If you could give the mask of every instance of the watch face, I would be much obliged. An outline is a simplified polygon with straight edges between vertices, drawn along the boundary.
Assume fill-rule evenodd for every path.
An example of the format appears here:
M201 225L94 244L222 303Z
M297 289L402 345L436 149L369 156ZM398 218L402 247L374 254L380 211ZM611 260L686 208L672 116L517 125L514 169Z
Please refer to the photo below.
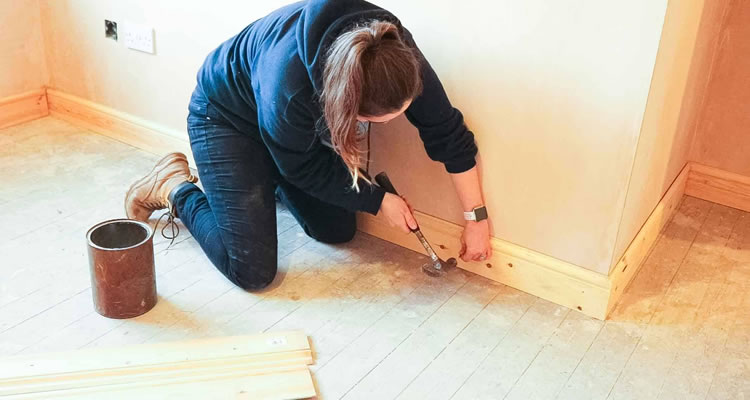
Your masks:
M474 210L474 212L476 217L476 221L480 221L484 220L488 218L488 215L486 207L481 207Z

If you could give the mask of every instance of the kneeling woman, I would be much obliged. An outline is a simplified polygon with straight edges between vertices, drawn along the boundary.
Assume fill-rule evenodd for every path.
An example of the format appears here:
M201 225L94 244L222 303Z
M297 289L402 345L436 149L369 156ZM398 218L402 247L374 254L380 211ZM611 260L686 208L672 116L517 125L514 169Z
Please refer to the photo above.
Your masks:
M363 162L362 135L358 122L385 123L403 113L418 129L428 155L443 164L452 177L461 202L468 213L483 204L475 160L477 150L472 133L465 127L461 113L451 106L439 80L412 40L411 35L392 14L365 1L310 0L286 6L256 21L210 53L198 74L198 83L189 104L188 132L203 191L195 185L185 155L176 152L163 158L148 175L134 183L126 195L125 206L128 217L146 221L156 209L168 208L184 223L214 265L235 284L248 290L264 288L273 280L277 270L276 196L285 204L310 237L329 244L350 241L356 232L355 210L384 215L391 224L406 232L417 225L406 201L371 184L359 169ZM461 255L464 260L480 260L490 256L488 220L466 222Z

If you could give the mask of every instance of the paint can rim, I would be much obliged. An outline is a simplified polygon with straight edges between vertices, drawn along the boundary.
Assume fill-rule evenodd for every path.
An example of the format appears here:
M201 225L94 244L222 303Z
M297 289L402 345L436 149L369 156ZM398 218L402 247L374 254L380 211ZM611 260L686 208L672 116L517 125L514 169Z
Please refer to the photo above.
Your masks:
M100 222L91 227L86 233L86 237L88 245L99 250L108 251L122 251L136 248L147 243L152 239L153 231L150 225L141 221L125 218L119 218L117 219L112 219ZM110 247L103 247L94 243L91 237L94 231L106 225L113 224L116 223L128 223L137 225L144 229L146 233L146 235L144 239L133 245L125 247L114 248Z

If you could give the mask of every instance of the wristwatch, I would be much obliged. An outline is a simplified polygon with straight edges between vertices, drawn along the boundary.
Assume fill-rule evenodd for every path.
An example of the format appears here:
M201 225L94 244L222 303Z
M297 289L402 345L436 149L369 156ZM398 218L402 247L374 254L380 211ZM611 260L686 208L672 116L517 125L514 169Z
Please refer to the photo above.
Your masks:
M475 221L480 222L478 221L487 220L488 216L487 210L485 206L479 206L468 212L464 212L464 216L465 220L470 221Z

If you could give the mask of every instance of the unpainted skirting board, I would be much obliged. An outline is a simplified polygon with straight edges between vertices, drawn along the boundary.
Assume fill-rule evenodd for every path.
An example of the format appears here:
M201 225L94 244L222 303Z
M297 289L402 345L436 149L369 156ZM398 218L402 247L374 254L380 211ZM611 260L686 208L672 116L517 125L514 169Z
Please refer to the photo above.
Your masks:
M634 239L615 269L607 276L496 238L491 239L493 257L485 262L459 262L459 267L534 295L581 312L594 318L605 319L611 311L645 259L664 225L669 221L679 205L683 196L690 167L686 165L665 194ZM457 257L460 246L461 226L421 213L416 211L416 217L422 230L441 258ZM362 231L421 253L426 253L413 235L407 235L391 227L381 218L359 213L358 224Z
M611 291L607 306L607 314L611 311L646 259L664 226L669 222L681 203L691 171L691 164L686 164L661 199L644 224L614 267L610 272L609 276Z
M95 132L112 138L156 155L161 155L174 151L179 151L186 154L192 166L195 166L186 133L177 132L151 122L97 103L53 89L47 88L47 95L50 114L54 116L75 124L83 126Z
M493 253L492 257L484 262L464 262L459 259L459 267L561 305L578 310L589 316L601 319L605 318L607 300L609 296L609 283L606 276L511 243L497 238L491 238ZM425 236L441 258L457 257L460 247L460 238L464 227L416 211L415 215ZM408 235L391 227L383 218L361 213L358 218L359 229L364 232L424 254L424 250L414 235Z
M49 114L46 94L46 90L44 88L8 97L0 98L0 129L4 128L46 116Z
M750 177L726 171L716 168L692 162L690 175L687 182L686 194L709 201L745 211L750 212Z
M130 389L141 384L145 390L158 386L175 387L197 381L222 381L244 379L250 376L261 376L281 374L304 369L312 362L312 352L308 338L301 332L280 332L248 336L228 337L130 346L108 349L93 348L71 352L12 357L0 361L0 396L16 396L20 398L38 398L40 394L62 396L99 392L106 390ZM314 396L314 386L310 384L307 397Z
M236 376L218 376L210 375L190 378L183 381L169 382L146 380L121 384L101 386L85 387L62 391L13 395L2 398L10 400L103 400L161 400L168 399L191 400L219 399L260 400L299 399L315 398L317 392L309 368L302 368L261 375L247 374L236 374Z

